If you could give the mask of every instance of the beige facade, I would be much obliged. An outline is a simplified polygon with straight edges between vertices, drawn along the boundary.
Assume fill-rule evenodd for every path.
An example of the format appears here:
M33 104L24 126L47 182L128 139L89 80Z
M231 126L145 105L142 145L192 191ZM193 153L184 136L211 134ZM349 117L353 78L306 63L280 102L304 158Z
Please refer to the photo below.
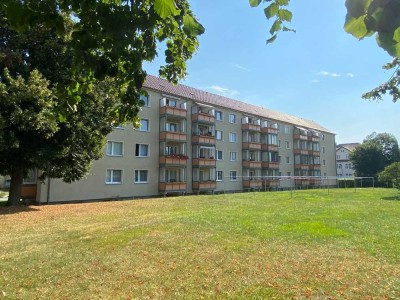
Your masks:
M292 116L278 113L181 85L174 86L159 78L149 76L145 86L148 96L140 114L142 119L141 128L135 129L130 125L116 129L108 136L104 151L104 157L94 162L91 171L86 178L71 184L65 183L58 179L51 179L42 184L38 184L37 201L42 203L143 197L175 193L189 193L276 189L297 186L315 186L321 184L321 177L336 177L335 152L335 135L316 123ZM331 180L328 184L336 184L336 180ZM289 176L285 178L277 176Z

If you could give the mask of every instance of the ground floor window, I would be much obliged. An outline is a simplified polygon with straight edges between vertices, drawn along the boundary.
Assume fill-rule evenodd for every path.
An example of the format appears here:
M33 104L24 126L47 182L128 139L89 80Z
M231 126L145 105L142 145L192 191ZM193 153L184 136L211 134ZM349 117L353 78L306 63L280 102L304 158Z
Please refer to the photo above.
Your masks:
M236 181L237 179L237 171L230 171L230 180L232 181Z
M122 182L122 170L110 169L108 169L106 173L106 183L109 184L121 184Z
M147 183L148 181L148 170L135 170L135 175L134 182L137 183Z

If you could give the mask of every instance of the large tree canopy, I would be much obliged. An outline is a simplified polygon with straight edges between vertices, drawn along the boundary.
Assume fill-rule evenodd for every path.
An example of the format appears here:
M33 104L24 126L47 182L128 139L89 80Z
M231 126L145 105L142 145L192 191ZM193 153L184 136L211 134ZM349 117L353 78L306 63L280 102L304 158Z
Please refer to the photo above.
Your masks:
M65 27L65 19L72 16L75 21L71 30L71 45L73 52L69 82L57 86L58 91L68 103L67 107L75 108L81 97L81 93L91 89L91 85L94 80L102 80L107 76L115 79L120 86L126 87L120 97L120 101L113 114L119 122L136 120L140 107L139 97L146 74L142 67L144 61L152 61L157 55L157 45L161 42L165 43L166 47L165 55L166 63L160 70L160 75L175 83L186 75L186 61L191 58L198 46L197 36L203 33L204 29L194 16L187 0L139 0L50 0L36 1L2 0L0 4L0 10L12 27L20 32L26 31L40 23L47 28L54 28L60 37L69 34Z
M396 139L393 135L386 133L373 133L364 140L362 144L355 148L355 150L349 155L357 176L375 176L387 166L400 160L400 155L398 143Z

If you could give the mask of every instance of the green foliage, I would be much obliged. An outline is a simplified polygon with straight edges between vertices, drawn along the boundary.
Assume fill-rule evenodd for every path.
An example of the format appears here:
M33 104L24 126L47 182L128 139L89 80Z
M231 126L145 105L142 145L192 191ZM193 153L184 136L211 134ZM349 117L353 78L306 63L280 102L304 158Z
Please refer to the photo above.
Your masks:
M192 57L198 46L197 36L203 33L204 29L194 16L187 0L176 1L172 0L116 1L85 1L69 0L55 1L51 0L33 1L3 0L0 4L0 15L4 15L14 29L22 33L40 23L46 29L53 29L60 37L67 36L70 40L72 52L71 79L70 83L57 85L57 93L67 100L63 114L69 108L75 109L83 93L91 90L93 83L106 77L115 79L120 86L126 87L125 92L121 97L113 115L115 121L121 123L135 120L140 109L139 97L141 88L146 77L146 72L142 69L143 62L153 60L157 55L157 44L164 41L167 46L166 63L160 70L161 76L175 83L186 75L186 61ZM65 25L65 20L74 15L75 24L69 30Z
M392 184L393 186L394 187L400 190L400 162L396 162L386 166L383 171L379 173L379 177L378 177L380 181Z
M350 154L350 159L356 172L356 176L370 176L374 177L388 165L400 160L400 153L398 143L396 139L393 135L386 133L372 133Z

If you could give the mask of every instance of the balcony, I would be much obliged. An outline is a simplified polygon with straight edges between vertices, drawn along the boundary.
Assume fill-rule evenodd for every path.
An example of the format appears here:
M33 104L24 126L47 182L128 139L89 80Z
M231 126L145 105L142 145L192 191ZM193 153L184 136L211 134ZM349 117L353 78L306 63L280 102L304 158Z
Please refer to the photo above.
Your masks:
M293 137L294 140L308 140L308 136L307 135L299 134L294 134Z
M310 166L310 169L315 170L320 170L321 169L321 165L319 164L314 164Z
M263 186L268 187L279 187L280 184L279 179L267 179L263 181Z
M247 131L251 131L260 132L261 130L261 126L257 124L245 123L246 124L242 124L242 130Z
M309 186L310 184L310 179L302 178L300 179L295 179L295 185L300 186Z
M277 162L262 162L262 168L271 169L279 169L279 163Z
M294 149L293 152L295 154L308 155L312 155L313 151L312 150L302 149Z
M243 161L242 163L242 167L245 168L261 168L261 164L262 165L261 161Z
M216 182L214 181L194 181L192 184L192 189L196 191L208 190L212 190L216 189Z
M159 185L159 191L163 193L170 192L182 192L186 191L187 185L187 183L185 182L160 182Z
M261 150L261 144L257 142L243 142L242 145L242 149L245 150Z
M319 142L319 137L317 136L308 136L308 140L314 142Z
M212 115L207 113L195 113L193 114L192 115L192 122L206 123L209 124L215 123L215 116Z
M305 164L295 164L294 167L294 169L303 170L309 170L311 167L311 165Z
M210 135L193 135L192 138L192 143L195 144L211 145L215 145L215 137Z
M319 179L315 178L311 178L313 179L310 179L310 185L312 185L317 186L321 184L321 179L317 178Z
M311 155L316 156L320 156L320 151L317 151L313 150L311 154Z
M162 131L164 132L160 132L160 140L162 141L167 140L172 141L185 142L187 141L187 137L186 133L182 132L176 132L166 131Z
M277 128L267 127L261 127L261 132L264 134L278 134L278 130Z
M261 149L263 151L277 152L278 150L278 146L274 144L262 144Z
M160 115L166 115L178 117L183 118L185 118L187 114L187 110L184 108L180 108L172 106L164 106L160 107Z
M167 165L182 166L186 166L187 161L188 157L184 155L178 154L176 155L160 156L159 161L160 165Z
M263 180L259 179L244 179L243 182L243 188L261 188L263 185Z
M216 160L213 158L193 158L192 161L192 165L198 167L215 167L216 165Z

